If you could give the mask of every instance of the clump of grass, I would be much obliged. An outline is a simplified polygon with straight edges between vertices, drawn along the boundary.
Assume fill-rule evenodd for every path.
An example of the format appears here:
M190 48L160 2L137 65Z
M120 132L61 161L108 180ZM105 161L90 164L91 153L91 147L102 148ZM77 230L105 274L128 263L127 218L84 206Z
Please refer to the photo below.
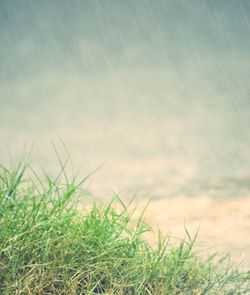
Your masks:
M118 197L105 206L93 205L90 211L78 212L76 198L81 193L79 185L66 179L65 184L60 183L58 179L54 180L47 176L42 180L34 174L30 176L25 167L20 166L15 170L11 170L1 167L0 176L0 294L229 294L247 294L247 277L236 270L228 268L222 270L215 266L209 261L201 261L192 251L194 241L187 233L187 240L180 242L179 247L171 246L166 238L158 233L158 248L152 248L142 235L151 228L143 221L143 216L132 226L130 221L133 211L129 210ZM121 210L114 209L114 202L119 203Z

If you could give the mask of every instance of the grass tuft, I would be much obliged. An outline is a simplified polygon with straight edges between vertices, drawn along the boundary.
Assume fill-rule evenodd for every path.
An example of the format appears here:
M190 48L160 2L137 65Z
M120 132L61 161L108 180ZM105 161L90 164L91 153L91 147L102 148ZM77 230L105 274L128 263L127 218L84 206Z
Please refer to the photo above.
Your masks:
M225 294L229 295L244 294L249 294L247 275L229 267L221 268L220 264L214 265L211 258L205 261L196 256L192 250L195 239L191 238L187 232L187 240L180 242L180 246L171 246L168 239L158 232L158 248L152 248L142 235L151 228L144 222L143 215L133 226L130 219L134 211L128 209L117 197L105 206L93 205L91 209L83 212L78 212L76 200L81 193L79 184L70 181L65 177L65 184L59 181L59 176L54 180L46 175L43 180L37 176L32 169L19 165L15 171L0 167L0 294L141 294ZM120 210L115 209L119 204Z

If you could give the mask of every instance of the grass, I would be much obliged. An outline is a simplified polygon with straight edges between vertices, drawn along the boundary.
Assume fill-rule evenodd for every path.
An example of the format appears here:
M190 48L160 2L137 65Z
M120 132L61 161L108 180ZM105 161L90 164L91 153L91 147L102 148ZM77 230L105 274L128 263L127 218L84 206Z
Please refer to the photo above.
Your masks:
M74 179L70 182L64 174L64 181L58 181L64 173L64 168L58 177L54 180L46 175L42 178L37 176L33 170L20 165L17 169L11 171L1 166L0 177L0 294L142 294L191 294L250 294L247 275L226 265L222 269L220 260L216 265L212 259L200 259L193 250L194 241L187 232L187 239L180 242L179 246L173 246L158 232L158 247L153 249L144 238L144 233L151 229L144 221L143 215L135 222L131 222L133 211L126 207L117 196L105 206L98 206L93 204L91 209L81 212L77 211L78 197L82 194L80 185Z

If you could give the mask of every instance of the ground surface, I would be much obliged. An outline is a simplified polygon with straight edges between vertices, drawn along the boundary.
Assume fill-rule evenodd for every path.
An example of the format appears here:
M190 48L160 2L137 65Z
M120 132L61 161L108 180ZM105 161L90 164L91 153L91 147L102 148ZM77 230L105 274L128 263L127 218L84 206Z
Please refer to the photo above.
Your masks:
M206 197L193 198L181 197L164 199L152 201L148 207L146 216L146 220L155 228L160 227L164 234L170 233L172 237L183 238L185 235L184 223L193 236L198 229L198 236L196 245L196 249L204 253L220 252L219 253L227 252L231 253L232 260L238 262L243 261L241 268L246 269L250 269L250 198L241 198L217 199ZM146 203L142 202L139 206L143 207ZM151 235L149 239L153 239Z

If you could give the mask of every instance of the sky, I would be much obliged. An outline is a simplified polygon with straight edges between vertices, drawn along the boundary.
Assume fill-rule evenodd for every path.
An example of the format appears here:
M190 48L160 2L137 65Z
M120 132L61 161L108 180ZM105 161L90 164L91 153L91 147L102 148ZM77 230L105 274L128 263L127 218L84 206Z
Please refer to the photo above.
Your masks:
M54 173L58 166L51 142L54 141L62 154L59 135L71 153L74 165L86 174L101 164L106 163L88 184L90 189L101 194L107 194L112 190L132 192L136 191L156 197L205 194L222 195L249 194L250 140L250 4L249 0L163 0L152 1L146 0L67 1L39 0L0 1L0 162L17 162L22 156L23 149L34 145L31 158L36 165Z

